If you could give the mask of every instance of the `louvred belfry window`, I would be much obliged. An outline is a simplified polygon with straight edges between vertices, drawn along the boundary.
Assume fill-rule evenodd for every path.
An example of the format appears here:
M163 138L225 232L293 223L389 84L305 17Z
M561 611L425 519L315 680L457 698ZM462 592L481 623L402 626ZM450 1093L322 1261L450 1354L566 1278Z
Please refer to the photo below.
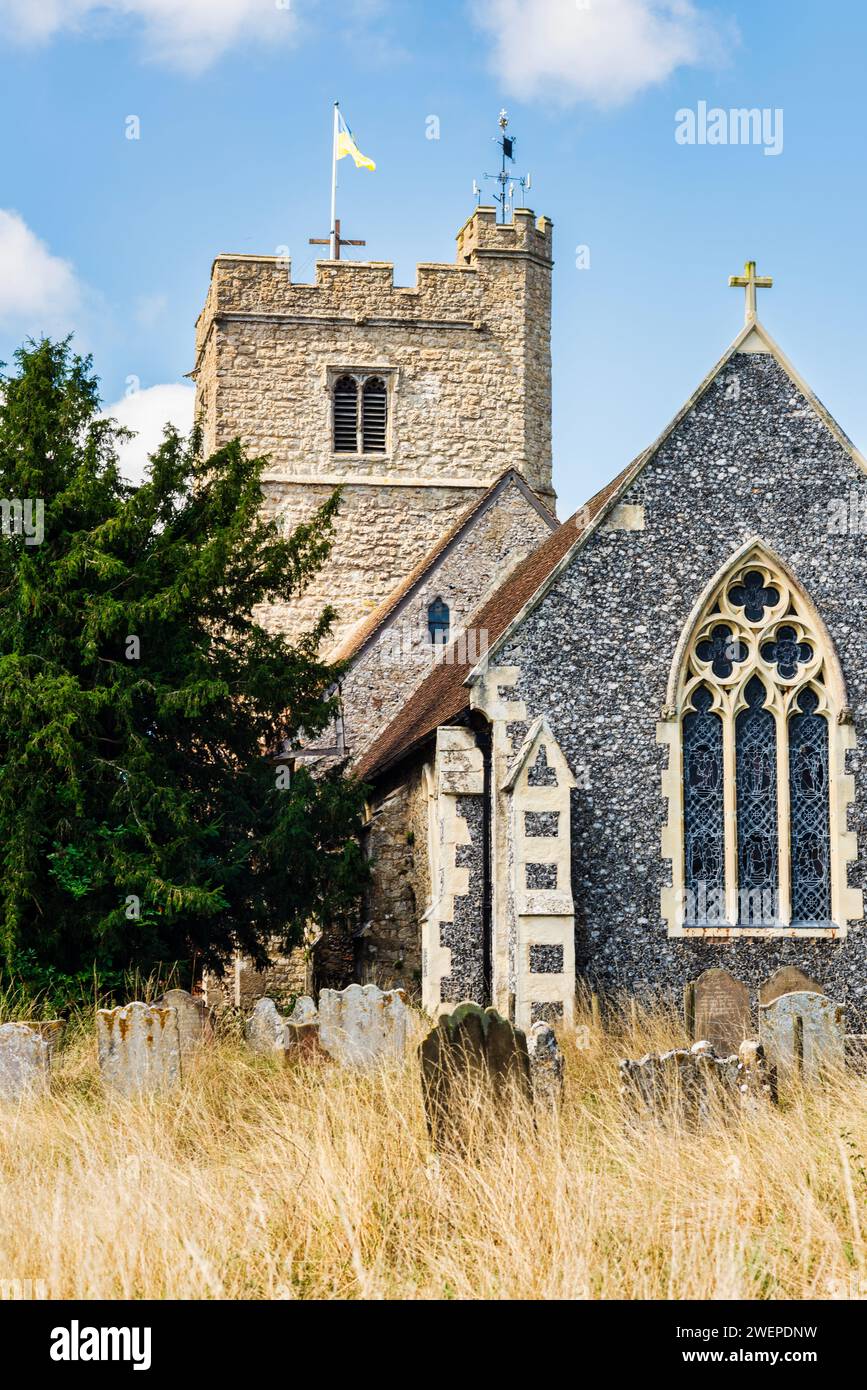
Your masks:
M333 446L335 453L380 454L388 450L388 387L382 376L345 374L337 379L333 387Z
M365 381L362 390L362 444L364 453L386 452L387 401L386 385L382 378L374 377Z
M354 453L358 451L358 393L355 379L344 375L335 384L333 394L334 428L334 448L336 452L349 452Z
M845 928L850 895L845 865L854 855L839 799L851 780L845 769L848 713L842 676L828 633L812 604L781 564L757 542L708 592L682 640L678 662L672 673L670 717L676 721L670 793L675 799L668 820L680 843L672 840L674 912L669 921L676 934L712 933L789 934L800 929L831 936Z

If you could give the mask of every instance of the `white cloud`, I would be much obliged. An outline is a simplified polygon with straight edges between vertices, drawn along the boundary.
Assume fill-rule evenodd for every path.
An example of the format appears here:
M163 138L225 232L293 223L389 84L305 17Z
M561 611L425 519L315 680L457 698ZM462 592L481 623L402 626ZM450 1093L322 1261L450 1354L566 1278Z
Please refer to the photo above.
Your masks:
M73 267L66 261L54 255L16 211L0 209L0 325L36 337L43 333L52 334L69 330L75 315L81 308L83 293Z
M136 432L136 437L120 446L119 456L122 475L129 481L138 485L143 481L148 458L159 446L166 423L170 423L183 433L188 432L193 422L194 388L179 383L158 385L132 392L105 409L104 415L113 418L120 424Z
M235 43L247 41L281 44L294 40L299 25L295 11L297 0L0 0L0 28L14 39L28 43L43 42L66 30L82 33L102 32L130 22L141 32L146 55L171 67L193 72L203 71Z
M736 42L737 32L733 25L723 26L689 0L473 0L473 9L478 25L492 36L491 68L503 79L506 89L520 98L546 97L561 102L588 101L602 107L623 104L646 87L663 82L679 66L719 62L727 43Z

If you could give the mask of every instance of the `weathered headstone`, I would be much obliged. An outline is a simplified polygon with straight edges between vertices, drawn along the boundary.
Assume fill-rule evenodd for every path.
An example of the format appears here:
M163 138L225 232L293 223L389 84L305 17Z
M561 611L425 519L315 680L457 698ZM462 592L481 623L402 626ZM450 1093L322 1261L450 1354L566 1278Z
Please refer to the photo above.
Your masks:
M770 1003L759 1007L760 1037L770 1063L777 1068L781 1079L799 1075L807 1085L818 1080L822 1074L843 1067L845 1063L845 1031L843 1007L824 995L813 992L798 991L779 996Z
M261 1055L283 1054L285 1047L285 1020L281 1017L273 1000L267 997L258 1000L246 1024L245 1032L247 1042L252 1050Z
M285 1022L284 1039L286 1060L291 1063L304 1060L327 1059L329 1056L321 1045L319 1022L295 1023L290 1019Z
M759 1005L768 1005L782 995L795 992L812 992L824 994L823 988L796 966L787 966L777 969L759 988Z
M637 1061L626 1059L619 1063L621 1095L635 1114L663 1119L681 1117L694 1124L708 1123L719 1114L721 1105L743 1104L759 1096L773 1100L773 1090L760 1045L748 1041L742 1042L738 1055L717 1056L708 1040L700 1040L690 1050L676 1049L657 1055L649 1054Z
M61 1046L66 1029L66 1022L62 1018L52 1020L22 1020L29 1027L39 1032L44 1041L48 1044L50 1056L53 1058Z
M11 1022L0 1025L0 1101L16 1101L48 1091L50 1077L50 1046L35 1027L26 1023Z
M527 1038L527 1045L530 1062L532 1087L534 1102L541 1108L555 1108L561 1102L563 1089L564 1059L554 1031L547 1023L540 1021L533 1025Z
M319 994L319 1025L321 1046L343 1066L369 1067L382 1060L403 1058L406 1046L408 1013L403 989L382 991L375 985L352 984L342 991L324 989Z
M181 1075L181 1051L177 1014L175 1010L135 1001L124 1006L108 1010L97 1010L96 1018L99 1065L104 1085L118 1094L128 1096L164 1089L177 1083Z
M194 998L187 990L176 988L167 991L157 1003L158 1007L170 1008L174 1010L177 1017L182 1063L192 1060L195 1053L213 1036L209 1013L203 1000Z
M462 1002L451 1012L442 1016L420 1046L423 1095L429 1132L437 1148L462 1143L464 1125L474 1101L487 1094L498 1104L513 1093L532 1103L530 1059L525 1035L495 1011L471 1002Z
M288 1018L288 1022L294 1025L303 1025L318 1022L318 1011L314 1000L309 996L301 996L296 1001L292 1011Z
M691 1017L693 1040L708 1040L718 1056L736 1055L741 1043L750 1036L752 1029L748 987L723 969L713 968L704 971L690 986L692 996L686 1010Z

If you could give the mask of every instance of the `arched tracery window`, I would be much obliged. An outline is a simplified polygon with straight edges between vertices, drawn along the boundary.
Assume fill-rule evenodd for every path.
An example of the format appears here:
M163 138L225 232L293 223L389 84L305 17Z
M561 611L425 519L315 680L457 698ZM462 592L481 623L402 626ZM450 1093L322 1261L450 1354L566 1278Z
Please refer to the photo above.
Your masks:
M669 687L670 700L660 737L673 746L665 782L670 804L663 851L673 859L673 885L662 894L671 934L842 934L848 918L860 917L860 892L848 888L846 867L854 855L854 835L847 830L845 813L853 782L845 770L845 750L854 744L840 669L829 636L810 601L779 561L762 545L754 542L712 587L692 617L682 638Z

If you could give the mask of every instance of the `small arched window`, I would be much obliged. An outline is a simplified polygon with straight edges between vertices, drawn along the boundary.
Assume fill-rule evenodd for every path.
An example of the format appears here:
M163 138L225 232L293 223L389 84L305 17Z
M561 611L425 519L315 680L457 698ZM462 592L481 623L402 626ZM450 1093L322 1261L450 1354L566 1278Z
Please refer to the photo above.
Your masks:
M387 451L388 429L388 390L386 382L382 376L344 374L335 381L332 392L333 410L333 447L335 452L358 454L381 454Z
M450 611L448 605L439 597L428 606L428 628L431 642L435 645L445 645L449 639L450 617Z

